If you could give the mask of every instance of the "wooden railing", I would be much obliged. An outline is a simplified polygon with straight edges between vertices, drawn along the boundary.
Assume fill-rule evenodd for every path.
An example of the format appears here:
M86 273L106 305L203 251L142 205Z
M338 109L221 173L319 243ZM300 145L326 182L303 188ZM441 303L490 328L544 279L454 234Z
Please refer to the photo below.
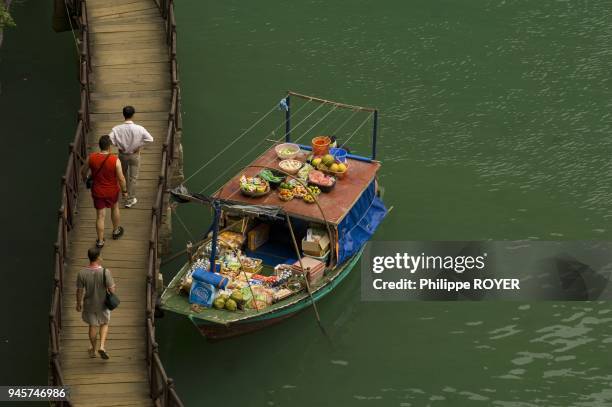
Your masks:
M171 65L171 79L172 91L166 138L163 146L158 188L151 216L152 222L149 245L149 249L146 290L147 294L146 326L147 332L147 358L152 398L162 406L183 406L175 390L173 381L167 375L164 369L158 353L158 345L155 339L155 308L157 297L156 283L160 265L158 261L159 255L159 231L166 208L166 197L172 162L174 158L176 133L181 130L180 96L176 55L176 25L172 0L157 0L157 3L166 22L167 41Z
M86 138L89 127L89 104L90 100L89 77L91 70L89 47L87 12L85 1L73 1L71 5L73 10L77 11L77 20L82 40L79 65L80 101L77 126L73 141L69 145L67 165L61 180L61 202L58 214L58 224L54 258L54 272L49 320L49 359L50 384L56 386L65 386L60 361L60 335L62 324L62 307L64 274L66 262L66 255L69 243L70 231L74 224L74 216L76 212L79 192L80 170L87 153L87 143ZM55 402L55 404L61 406L72 406L71 401Z
M75 19L81 36L79 69L80 91L80 105L78 113L78 120L74 140L69 145L67 166L61 182L61 202L58 219L57 239L55 244L54 267L51 307L49 318L49 360L50 384L56 386L65 386L60 361L60 336L62 325L62 305L64 272L70 238L70 230L73 228L79 193L80 169L87 155L87 136L90 126L90 85L91 59L86 0L68 0L70 7L76 14ZM184 407L175 390L173 380L167 376L159 355L155 334L155 323L154 314L157 295L155 288L155 280L159 272L158 258L159 234L162 218L165 208L165 196L168 184L168 176L174 155L175 135L181 128L180 100L176 54L176 25L172 0L156 0L166 23L168 49L171 57L171 75L172 95L168 121L168 129L162 153L162 159L157 193L152 213L152 220L147 271L146 306L146 338L147 348L146 359L150 384L150 393L156 407ZM72 406L71 401L55 402L56 406Z

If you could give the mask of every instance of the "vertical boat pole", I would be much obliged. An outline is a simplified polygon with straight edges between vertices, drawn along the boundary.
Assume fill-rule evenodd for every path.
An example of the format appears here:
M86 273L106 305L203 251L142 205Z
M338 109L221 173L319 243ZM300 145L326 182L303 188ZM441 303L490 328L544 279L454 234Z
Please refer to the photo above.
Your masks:
M287 109L286 107L285 122L285 142L290 142L290 129L291 131L290 116L291 109L290 100L290 95L286 95L288 96L285 98Z
M311 304L313 308L317 322L324 335L327 336L327 334L322 324L319 313L317 308L316 303L312 295L312 291L308 279L308 273L303 266L302 259L292 226L291 221L289 215L285 213L286 220L289 228L290 234L294 248L296 252L301 269L305 279L305 283L307 290L307 292L310 298Z
M377 137L378 117L378 110L376 109L373 114L374 114L373 125L372 146L372 160L376 160L376 151Z
M218 201L214 200L213 202L214 216L212 228L212 234L213 232L211 250L209 261L210 263L210 272L214 272L216 264L215 264L217 249L217 244L219 227L220 209L220 205Z

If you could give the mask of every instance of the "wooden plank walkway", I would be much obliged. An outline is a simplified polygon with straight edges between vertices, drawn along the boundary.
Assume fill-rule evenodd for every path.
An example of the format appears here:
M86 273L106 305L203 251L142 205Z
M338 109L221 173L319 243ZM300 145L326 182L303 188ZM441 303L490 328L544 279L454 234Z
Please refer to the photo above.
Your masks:
M78 271L88 264L87 249L95 243L95 212L89 191L81 184L75 226L72 230L64 280L63 311L63 327L61 333L61 363L65 382L71 389L71 399L74 406L152 406L146 363L145 317L146 305L146 278L151 226L151 210L157 190L160 171L162 148L166 135L171 94L170 66L164 21L154 0L87 0L90 47L92 67L90 86L91 95L90 114L91 127L87 141L89 148L95 151L99 136L109 133L112 126L122 122L121 107L130 104L136 107L135 122L144 125L156 140L142 151L140 174L137 193L139 202L134 208L121 210L121 223L125 229L125 234L118 242L111 239L110 212L106 214L106 244L103 250L103 264L111 270L116 281L118 295L122 301L120 307L112 313L107 346L111 360L89 359L87 352L88 344L87 327L75 309L75 282Z

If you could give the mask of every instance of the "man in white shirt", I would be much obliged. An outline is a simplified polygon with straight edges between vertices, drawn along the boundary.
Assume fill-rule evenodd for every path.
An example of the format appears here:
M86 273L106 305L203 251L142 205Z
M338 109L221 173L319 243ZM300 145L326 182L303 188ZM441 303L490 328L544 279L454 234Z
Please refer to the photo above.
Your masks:
M119 157L124 175L127 180L128 197L125 203L125 208L130 208L137 203L136 192L136 185L139 172L140 156L140 152L145 143L153 142L153 138L147 130L142 126L134 123L132 119L135 113L134 107L126 105L123 109L124 123L113 127L109 135L113 144L119 149Z

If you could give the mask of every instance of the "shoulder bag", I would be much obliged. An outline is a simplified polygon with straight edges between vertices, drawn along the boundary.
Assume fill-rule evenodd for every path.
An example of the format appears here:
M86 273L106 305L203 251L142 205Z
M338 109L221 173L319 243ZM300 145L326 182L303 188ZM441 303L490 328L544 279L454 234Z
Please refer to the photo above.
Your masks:
M105 302L104 303L107 308L111 311L115 309L119 306L120 302L120 300L116 294L110 292L107 287L106 282L106 270L107 269L103 268L103 282L106 292Z

